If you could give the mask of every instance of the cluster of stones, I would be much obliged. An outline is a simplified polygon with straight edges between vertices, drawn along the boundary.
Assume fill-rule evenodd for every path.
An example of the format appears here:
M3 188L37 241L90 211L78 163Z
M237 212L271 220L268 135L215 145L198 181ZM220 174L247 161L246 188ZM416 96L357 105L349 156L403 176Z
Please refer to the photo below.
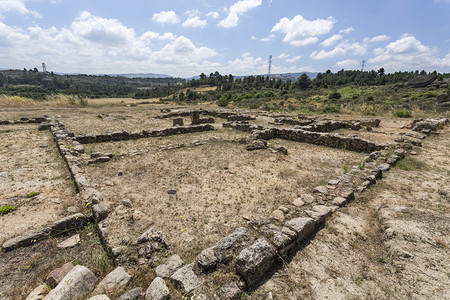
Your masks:
M94 135L80 135L76 137L76 141L77 141L81 144L99 143L104 142L119 141L155 137L160 137L167 136L190 133L209 131L214 130L214 126L207 124L202 124L204 125L181 126L150 131L144 130L141 132L129 132L125 130L102 134Z
M37 300L44 299L48 300L71 299L106 300L110 299L107 295L123 293L123 294L115 299L121 300L144 299L158 300L169 299L170 295L169 291L163 280L159 277L155 279L145 291L139 287L130 289L125 293L122 291L126 288L132 277L123 267L118 267L108 274L99 282L94 273L87 268L81 265L75 266L70 262L50 272L45 281L45 283L35 288L28 296L25 300Z
M0 120L0 125L17 124L37 123L39 123L47 122L49 117L43 116L45 117L35 117L31 118L23 117L18 120Z
M343 149L360 152L371 152L387 148L387 146L385 145L363 139L356 136L346 135L335 133L331 133L315 132L297 128L296 127L288 128L265 127L261 125L255 125L244 121L245 122L228 122L223 124L224 127L234 128L241 131L250 132L255 139L269 140L271 139L278 138L319 145Z

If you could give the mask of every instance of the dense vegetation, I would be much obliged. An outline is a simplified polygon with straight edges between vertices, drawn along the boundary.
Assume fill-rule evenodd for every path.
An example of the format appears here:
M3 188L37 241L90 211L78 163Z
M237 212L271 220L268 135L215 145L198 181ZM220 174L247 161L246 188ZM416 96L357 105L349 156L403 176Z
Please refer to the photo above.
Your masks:
M175 78L131 78L110 76L84 75L58 75L53 73L43 72L39 72L36 68L33 70L14 70L0 71L0 94L23 97L38 100L44 100L53 94L57 94L76 95L82 97L94 98L113 97L131 97L143 91L152 90L157 90L158 97L162 96L161 90L156 88L180 85L185 83L185 79Z
M256 109L287 111L299 111L309 113L332 113L346 110L359 111L363 113L374 114L384 111L402 110L407 116L409 110L417 109L430 110L448 110L448 106L436 107L436 96L450 91L433 87L421 89L406 88L403 83L419 75L426 75L426 71L406 72L396 72L392 74L386 74L383 68L377 71L347 71L343 70L333 73L329 70L324 73L319 73L312 81L306 74L302 74L297 80L285 80L261 75L236 78L232 75L222 75L218 72L212 73L208 76L202 73L198 79L191 80L181 87L179 92L165 99L181 102L215 101L219 106L226 106L232 102L235 106ZM450 74L437 74L439 81L448 80ZM215 87L211 90L200 92L195 91L200 87Z

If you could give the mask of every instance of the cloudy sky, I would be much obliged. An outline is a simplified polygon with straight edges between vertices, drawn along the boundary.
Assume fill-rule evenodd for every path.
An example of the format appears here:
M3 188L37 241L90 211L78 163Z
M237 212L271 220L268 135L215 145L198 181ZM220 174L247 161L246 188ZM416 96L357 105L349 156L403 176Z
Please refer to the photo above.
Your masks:
M59 72L97 74L102 73L160 73L185 77L216 71L238 75L267 73L269 55L273 56L273 73L351 69L359 69L362 61L366 60L368 70L383 67L389 72L400 70L418 70L450 72L450 0L189 0L133 0L123 1L101 0L0 0L0 68L13 68L18 69L39 67L45 61L48 70Z

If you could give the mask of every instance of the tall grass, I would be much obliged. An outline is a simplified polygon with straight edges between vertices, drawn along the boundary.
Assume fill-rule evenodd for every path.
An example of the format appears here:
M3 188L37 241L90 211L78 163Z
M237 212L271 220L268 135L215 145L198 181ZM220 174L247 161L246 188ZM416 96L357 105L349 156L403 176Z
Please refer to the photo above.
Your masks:
M75 95L71 95L55 94L47 97L47 100L41 101L37 101L32 99L20 97L18 96L0 95L0 106L5 107L15 107L50 106L85 106L89 105L87 98L80 97Z

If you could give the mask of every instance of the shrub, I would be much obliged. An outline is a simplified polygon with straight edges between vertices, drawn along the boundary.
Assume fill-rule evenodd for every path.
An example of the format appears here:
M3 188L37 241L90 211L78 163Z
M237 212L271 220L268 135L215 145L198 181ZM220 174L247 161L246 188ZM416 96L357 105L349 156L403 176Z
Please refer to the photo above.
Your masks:
M226 107L229 103L228 99L227 99L223 97L221 98L217 101L217 105L221 107Z
M330 95L329 93L328 99L339 99L341 98L341 94L339 92L336 91L332 92Z
M399 110L394 113L394 115L395 117L400 118L408 118L412 117L412 112L408 110Z

